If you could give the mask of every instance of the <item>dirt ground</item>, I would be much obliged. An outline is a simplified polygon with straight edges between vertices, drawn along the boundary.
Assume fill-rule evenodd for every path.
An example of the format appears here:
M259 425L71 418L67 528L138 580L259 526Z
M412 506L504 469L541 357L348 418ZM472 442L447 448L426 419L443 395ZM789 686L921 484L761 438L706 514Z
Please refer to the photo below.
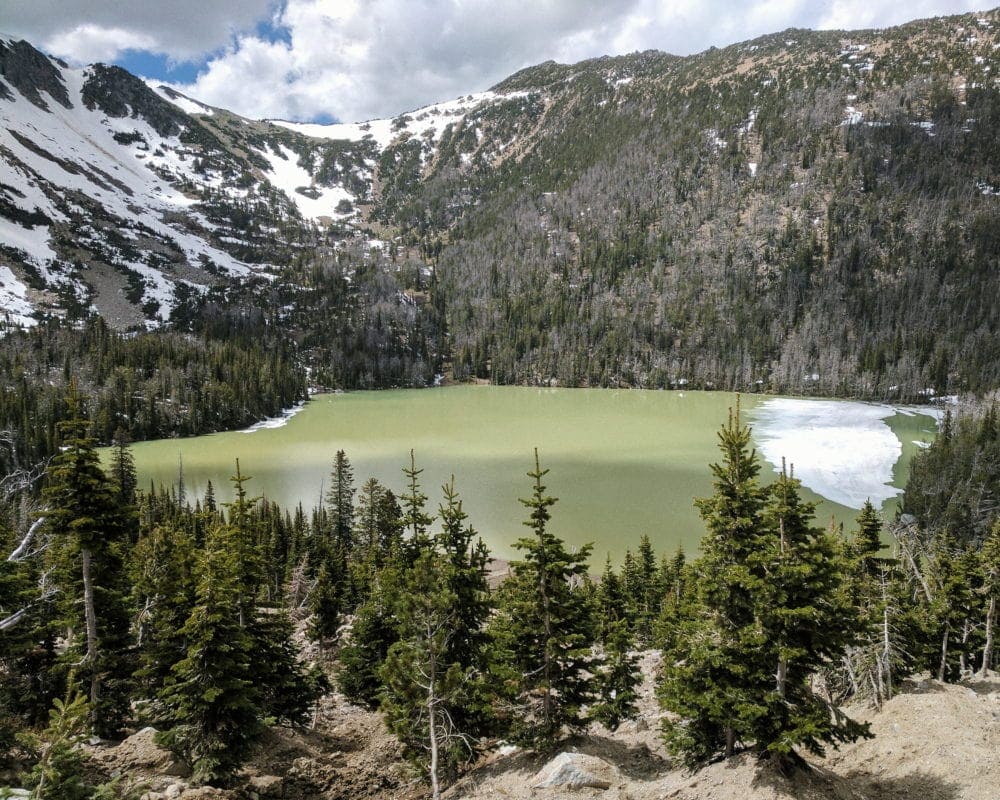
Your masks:
M808 768L787 776L745 754L691 774L672 761L659 740L661 714L652 691L658 655L645 653L639 717L613 733L597 725L564 746L562 760L577 764L596 786L544 786L553 770L550 760L509 747L498 748L444 793L449 800L544 800L571 797L611 800L945 800L998 800L1000 796L1000 679L997 675L952 686L925 679L906 681L899 694L878 712L860 705L846 709L851 716L871 722L875 738L845 746L821 759L807 758ZM377 714L347 704L340 696L324 700L312 731L273 730L268 734L248 768L244 787L226 792L189 788L177 765L152 743L152 730L142 731L115 748L94 748L96 761L109 774L120 773L145 784L147 800L230 798L234 800L361 800L365 798L420 800L429 794L401 758L399 747Z

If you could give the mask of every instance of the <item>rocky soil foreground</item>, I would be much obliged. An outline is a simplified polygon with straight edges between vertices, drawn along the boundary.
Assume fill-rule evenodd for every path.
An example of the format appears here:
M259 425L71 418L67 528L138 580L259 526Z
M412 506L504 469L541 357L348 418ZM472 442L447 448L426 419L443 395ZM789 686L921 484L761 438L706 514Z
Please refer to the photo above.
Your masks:
M878 712L861 707L847 709L853 716L871 721L875 738L834 750L824 759L809 759L809 770L785 777L745 755L691 774L674 766L658 740L660 714L651 689L657 656L648 653L643 664L646 676L640 718L613 733L596 726L587 735L569 742L556 757L545 759L505 747L491 754L444 794L448 799L597 798L604 800L862 800L997 800L1000 796L1000 680L997 676L953 686L917 679L905 683L900 694ZM188 787L178 766L152 743L153 730L142 730L118 746L93 748L96 764L109 774L123 774L147 784L146 800L213 798L239 800L324 800L374 798L418 800L428 794L400 759L399 749L377 715L346 705L341 698L331 698L320 711L315 730L304 732L276 731L267 736L249 769L246 787L232 791Z

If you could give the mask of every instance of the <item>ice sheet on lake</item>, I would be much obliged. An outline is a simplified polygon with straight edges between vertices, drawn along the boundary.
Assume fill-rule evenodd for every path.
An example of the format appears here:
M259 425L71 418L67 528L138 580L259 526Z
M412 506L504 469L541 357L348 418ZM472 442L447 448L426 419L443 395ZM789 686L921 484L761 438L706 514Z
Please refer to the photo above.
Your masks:
M305 407L305 401L301 401L293 406L283 411L279 416L267 418L241 431L243 433L253 433L261 430L279 428L287 424L290 419Z
M878 507L886 500L899 494L901 490L891 485L893 468L902 453L902 444L884 420L895 415L896 409L891 406L856 402L775 398L766 401L751 413L755 442L764 458L780 471L783 457L804 485L823 497L847 507L859 509L867 498Z

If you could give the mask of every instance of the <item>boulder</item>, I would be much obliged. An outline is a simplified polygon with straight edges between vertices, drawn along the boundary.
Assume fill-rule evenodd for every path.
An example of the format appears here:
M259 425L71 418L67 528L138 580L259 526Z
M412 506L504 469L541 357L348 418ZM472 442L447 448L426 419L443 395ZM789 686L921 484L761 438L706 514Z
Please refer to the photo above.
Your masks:
M156 744L154 740L156 729L147 726L121 742L114 750L114 760L124 773L147 772L168 776L185 777L189 774L188 767L176 759L172 753Z
M618 773L614 766L597 757L576 753L564 752L552 759L536 774L532 788L558 788L572 790L590 788L606 790L618 781Z

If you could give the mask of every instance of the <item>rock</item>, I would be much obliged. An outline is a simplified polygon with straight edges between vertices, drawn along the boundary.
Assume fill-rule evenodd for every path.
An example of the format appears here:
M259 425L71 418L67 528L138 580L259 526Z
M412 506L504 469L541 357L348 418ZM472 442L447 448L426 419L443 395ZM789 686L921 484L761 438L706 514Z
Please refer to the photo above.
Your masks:
M576 753L561 753L546 764L537 774L533 783L533 788L560 788L573 790L587 788L607 790L618 780L617 769L600 758Z
M283 778L272 775L252 776L249 782L251 790L260 798L278 798L282 796L283 786Z
M115 749L114 757L125 773L133 773L137 771L145 771L167 776L185 777L190 774L188 768L174 757L172 753L157 745L154 740L156 729L147 726L121 742Z
M0 787L0 800L4 800L18 798L30 798L30 793L28 790L19 788L14 788Z

